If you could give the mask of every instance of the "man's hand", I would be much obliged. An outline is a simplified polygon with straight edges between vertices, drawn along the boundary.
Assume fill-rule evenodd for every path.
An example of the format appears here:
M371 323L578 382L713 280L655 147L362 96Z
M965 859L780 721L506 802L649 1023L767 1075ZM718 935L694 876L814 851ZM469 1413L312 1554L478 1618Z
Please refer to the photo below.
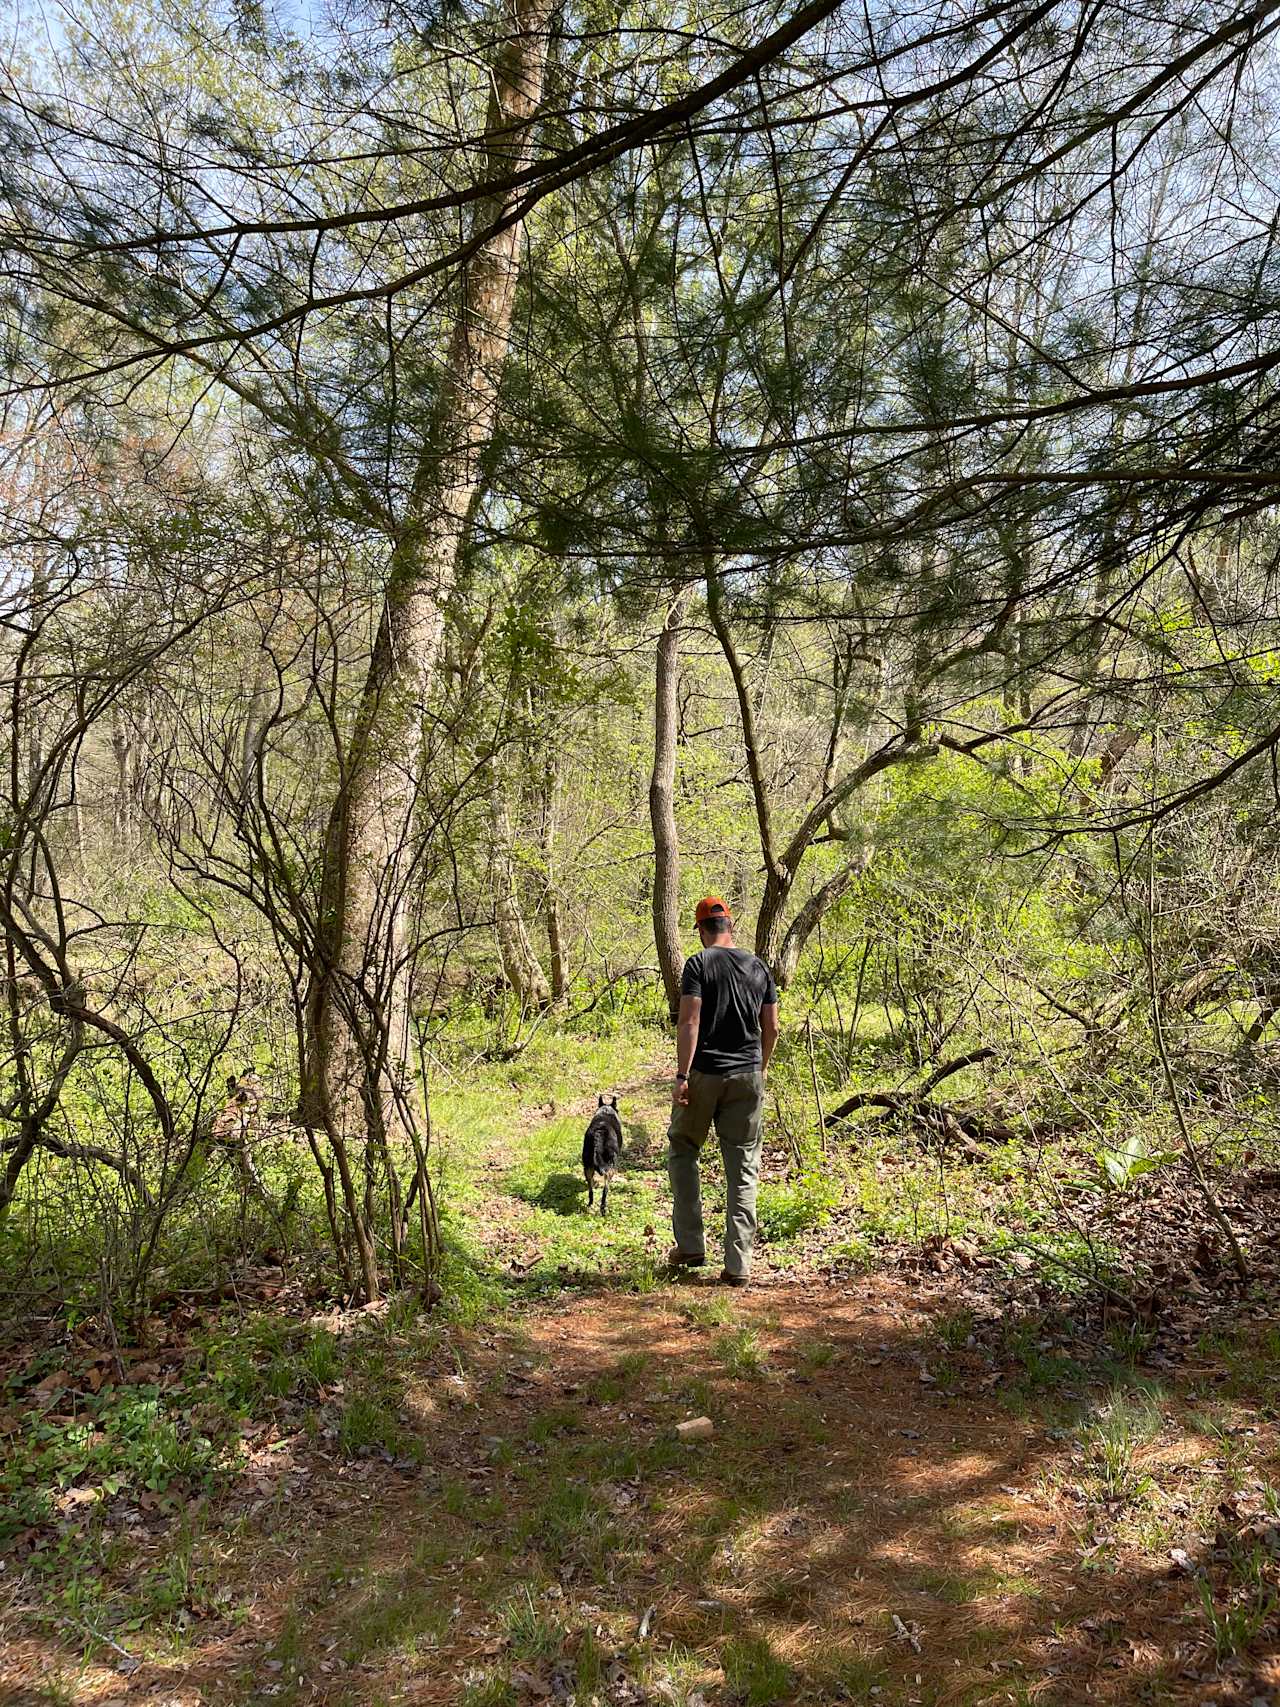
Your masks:
M689 1105L689 1085L687 1079L678 1079L673 1080L672 1093L672 1107Z

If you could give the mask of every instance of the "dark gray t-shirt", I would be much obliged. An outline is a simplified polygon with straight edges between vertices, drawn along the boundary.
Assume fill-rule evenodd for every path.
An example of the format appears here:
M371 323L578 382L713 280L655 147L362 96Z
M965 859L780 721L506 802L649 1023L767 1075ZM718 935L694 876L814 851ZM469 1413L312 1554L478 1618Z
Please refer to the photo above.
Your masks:
M699 1035L692 1065L697 1070L719 1076L752 1071L762 1063L760 1007L778 1002L775 981L766 963L750 952L735 947L719 946L701 950L685 963L681 987L682 995L702 998Z

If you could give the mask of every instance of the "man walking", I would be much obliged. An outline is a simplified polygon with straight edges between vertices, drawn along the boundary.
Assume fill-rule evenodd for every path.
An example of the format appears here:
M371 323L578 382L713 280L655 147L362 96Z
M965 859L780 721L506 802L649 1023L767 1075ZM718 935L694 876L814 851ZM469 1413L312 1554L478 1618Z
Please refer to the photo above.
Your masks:
M761 1141L764 1077L778 1034L777 990L770 969L757 956L735 946L731 913L721 898L710 895L697 903L695 918L702 949L686 962L682 978L672 1116L668 1134L668 1165L673 1197L673 1227L676 1244L669 1258L673 1266L700 1266L706 1261L699 1174L699 1153L713 1121L724 1161L727 1194L723 1282L740 1287L748 1284L756 1229L755 1209Z

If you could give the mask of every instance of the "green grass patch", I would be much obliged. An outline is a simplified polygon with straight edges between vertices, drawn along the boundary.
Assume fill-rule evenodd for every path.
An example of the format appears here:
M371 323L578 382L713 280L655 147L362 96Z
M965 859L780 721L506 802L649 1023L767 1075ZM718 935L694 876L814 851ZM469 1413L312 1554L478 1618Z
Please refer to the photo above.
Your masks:
M233 1464L231 1449L214 1442L179 1399L154 1385L121 1388L111 1387L82 1399L76 1417L34 1415L19 1438L10 1441L0 1463L0 1541L53 1520L64 1509L84 1510L119 1495L190 1495L213 1491Z
M1150 1394L1133 1394L1116 1388L1079 1431L1094 1491L1102 1499L1131 1503L1143 1498L1151 1489L1151 1480L1139 1468L1136 1458L1138 1449L1158 1435L1163 1425L1159 1410Z
M715 1342L715 1353L728 1374L736 1379L749 1379L762 1377L768 1370L768 1352L755 1328L745 1325L729 1329L720 1335Z
M722 1649L722 1663L728 1689L746 1707L771 1707L790 1698L794 1683L793 1670L778 1658L765 1638L754 1633L728 1637Z
M666 1218L660 1132L650 1099L625 1093L626 1084L641 1081L667 1040L647 1025L633 1024L604 1038L547 1030L513 1061L461 1061L456 1077L444 1069L433 1086L433 1104L443 1176L440 1191L449 1256L442 1281L447 1295L458 1294L469 1320L481 1320L486 1310L584 1283L642 1292L656 1285L654 1243L644 1232ZM582 1136L598 1091L620 1090L625 1142L619 1174L611 1185L608 1216L588 1208L581 1162ZM509 1271L503 1251L487 1241L480 1163L497 1145L510 1162L501 1186L522 1204L521 1242L536 1249L536 1260L517 1272ZM553 1114L546 1116L547 1087L557 1088Z
M704 1294L693 1293L680 1296L678 1307L681 1315L690 1325L704 1328L730 1325L736 1318L736 1309L733 1300L722 1292Z
M517 1535L522 1542L535 1544L553 1566L572 1561L591 1569L604 1569L621 1545L622 1539L613 1514L595 1490L578 1482L563 1481L553 1485L550 1490L518 1524Z
M757 1215L761 1239L770 1244L779 1244L794 1239L805 1232L825 1225L841 1196L840 1184L830 1174L814 1171L788 1183L764 1182L757 1189Z

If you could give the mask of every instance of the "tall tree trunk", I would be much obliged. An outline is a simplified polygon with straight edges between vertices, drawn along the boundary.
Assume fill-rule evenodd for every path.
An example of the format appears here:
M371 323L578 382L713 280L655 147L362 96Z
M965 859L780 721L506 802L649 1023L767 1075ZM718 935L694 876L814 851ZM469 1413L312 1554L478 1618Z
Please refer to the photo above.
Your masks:
M546 925L550 963L551 997L556 1003L563 1001L568 991L568 974L564 940L563 915L563 900L560 885L557 852L560 764L559 748L553 744L547 757L545 769L545 793L542 820L542 847L546 887Z
M689 598L688 588L676 594L668 608L656 647L654 752L649 791L649 806L654 845L654 878L652 909L655 946L669 1012L673 1022L678 1016L683 958L681 949L678 912L680 871L679 840L674 808L674 789L677 755L680 627Z
M115 786L112 797L112 831L118 850L122 850L129 835L131 826L129 820L132 801L132 791L130 775L130 745L121 710L117 707L112 711L111 726L111 744L115 767Z
M757 821L765 879L756 928L755 952L773 966L781 943L783 919L796 870L778 854L770 790L765 774L758 735L758 702L751 692L744 667L725 611L722 581L712 559L708 558L706 566L707 609L731 675L738 706L748 774Z
M524 1009L542 1009L551 1003L551 991L542 968L534 952L519 901L513 836L499 761L496 755L488 764L492 838L491 875L495 928L505 975Z
M407 1070L409 1055L407 892L412 878L411 827L422 762L422 717L431 694L447 599L480 483L483 454L493 431L519 273L524 226L511 218L516 195L487 199L478 205L476 231L498 227L473 253L467 265L440 395L423 447L403 524L395 534L379 628L323 847L319 910L306 1005L306 1045L300 1104L303 1121L330 1133L364 1124L372 1137L382 1134L388 1121L387 1077ZM517 170L530 157L533 127L541 98L551 0L503 0L504 37L494 57L481 176L500 177Z

